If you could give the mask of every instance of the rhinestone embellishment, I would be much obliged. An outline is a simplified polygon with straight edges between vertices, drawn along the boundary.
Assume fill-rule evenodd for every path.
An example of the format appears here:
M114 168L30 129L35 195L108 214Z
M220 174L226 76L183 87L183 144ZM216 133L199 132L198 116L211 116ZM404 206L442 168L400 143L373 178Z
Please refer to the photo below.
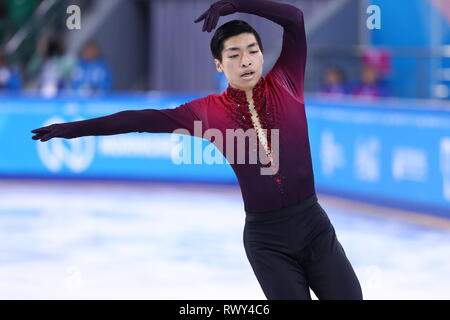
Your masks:
M274 115L276 110L271 102L266 89L266 80L262 76L253 89L253 102L256 113L256 117L259 119L262 129L266 129L267 135L267 144L261 142L266 150L268 146L270 156L274 156L275 154L271 149L272 144L271 137L271 129L276 127L276 119ZM229 105L225 103L226 109L231 117L238 123L240 128L246 130L254 128L251 112L249 108L249 103L247 100L245 91L231 87L229 84L226 93L233 102ZM278 171L276 174L268 175L277 185L281 194L284 194L283 182L285 177ZM260 140L257 134L257 139L253 143L252 150L256 151L256 146ZM272 171L275 172L276 168L272 167Z

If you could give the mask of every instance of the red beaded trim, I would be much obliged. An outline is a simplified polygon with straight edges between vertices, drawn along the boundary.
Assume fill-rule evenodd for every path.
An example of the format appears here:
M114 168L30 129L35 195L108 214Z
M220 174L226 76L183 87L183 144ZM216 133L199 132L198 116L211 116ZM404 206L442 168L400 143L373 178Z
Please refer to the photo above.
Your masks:
M276 119L274 115L275 108L271 102L266 91L266 80L262 76L253 89L253 99L255 108L262 128L266 129L267 135L268 148L272 151L272 156L275 156L271 148L271 133L270 129L276 127ZM230 104L225 104L226 109L234 120L238 123L240 127L246 130L253 128L253 123L251 119L251 114L245 92L246 91L234 88L229 85L226 91L227 94L234 103ZM276 174L270 175L278 186L281 193L284 194L283 186L284 176L282 176L279 169ZM256 151L256 147L259 141L259 137L253 143L253 150ZM275 172L275 167L271 169Z

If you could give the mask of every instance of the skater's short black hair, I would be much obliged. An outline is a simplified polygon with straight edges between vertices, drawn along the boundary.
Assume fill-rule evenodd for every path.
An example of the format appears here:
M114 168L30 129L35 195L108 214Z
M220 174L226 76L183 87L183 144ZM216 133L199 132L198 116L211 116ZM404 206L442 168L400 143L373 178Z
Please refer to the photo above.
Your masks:
M261 52L263 52L263 48L261 40L259 35L255 29L246 22L242 20L232 20L220 26L215 32L212 38L210 43L210 47L213 57L217 59L222 63L222 51L224 47L224 42L229 38L238 35L242 33L250 33L254 34Z

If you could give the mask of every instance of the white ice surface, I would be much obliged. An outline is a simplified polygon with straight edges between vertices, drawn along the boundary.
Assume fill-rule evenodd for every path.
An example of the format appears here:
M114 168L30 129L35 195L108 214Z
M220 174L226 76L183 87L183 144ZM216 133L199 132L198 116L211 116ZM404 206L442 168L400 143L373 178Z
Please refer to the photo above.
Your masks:
M236 186L200 186L160 184L133 184L53 182L49 183L0 181L0 299L265 299L245 254L242 238L245 215L239 190ZM337 207L319 199L334 225L338 236L361 282L365 299L450 299L450 232L379 217L371 217Z

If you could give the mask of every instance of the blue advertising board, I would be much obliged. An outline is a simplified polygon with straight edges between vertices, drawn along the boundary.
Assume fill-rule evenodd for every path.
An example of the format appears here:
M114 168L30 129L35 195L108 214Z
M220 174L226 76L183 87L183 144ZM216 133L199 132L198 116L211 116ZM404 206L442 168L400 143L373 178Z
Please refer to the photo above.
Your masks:
M450 110L426 108L419 102L364 102L352 100L327 101L308 96L306 110L316 186L318 191L329 192L357 198L409 206L413 208L433 208L432 213L450 216ZM45 99L19 96L1 97L0 102L0 176L5 177L154 180L238 184L234 172L224 158L222 164L176 164L181 149L200 143L204 148L211 144L206 140L174 134L158 133L133 133L105 136L91 136L74 139L52 139L45 143L31 139L33 129L54 123L80 120L103 116L124 110L151 108L159 109L176 107L187 101L194 100L195 96L158 96L125 96L92 99L68 98Z
M433 208L436 214L442 213L450 217L450 110L425 108L418 103L410 102L380 103L357 103L350 101L332 102L309 101L307 110L308 124L316 185L320 188L336 191L340 194L356 195L363 198L379 199L384 203L403 204L411 208Z
M224 158L224 165L189 164L178 164L174 161L180 154L186 143L186 136L176 134L158 133L130 133L118 135L90 136L73 139L52 139L46 142L32 140L32 129L56 123L69 122L103 116L125 110L135 110L149 108L159 109L175 107L195 97L158 97L92 99L62 98L48 100L27 98L4 98L0 100L0 145L4 146L0 159L0 175L4 177L41 177L107 179L160 180L235 183L236 179L232 170ZM195 140L203 145L211 144L207 141L196 137L188 137L192 146Z

